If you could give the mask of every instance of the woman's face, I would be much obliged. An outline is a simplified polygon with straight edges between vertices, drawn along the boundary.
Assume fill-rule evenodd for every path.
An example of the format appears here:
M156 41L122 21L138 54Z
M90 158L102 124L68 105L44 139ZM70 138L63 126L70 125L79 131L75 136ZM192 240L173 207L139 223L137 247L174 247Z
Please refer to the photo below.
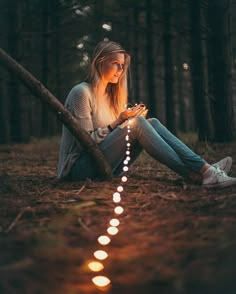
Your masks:
M113 53L105 60L102 66L102 79L104 83L117 83L124 69L125 57L123 53Z

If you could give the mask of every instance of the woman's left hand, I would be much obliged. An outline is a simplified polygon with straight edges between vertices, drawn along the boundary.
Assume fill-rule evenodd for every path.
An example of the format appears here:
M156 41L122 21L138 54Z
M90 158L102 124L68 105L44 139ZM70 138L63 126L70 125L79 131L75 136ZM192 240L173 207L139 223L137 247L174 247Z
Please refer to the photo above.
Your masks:
M148 112L148 110L144 104L140 104L142 105L138 105L134 107L130 110L133 114L133 117L140 116L146 117L146 116Z
M148 111L149 110L145 108L141 114L139 115L145 117L146 118Z

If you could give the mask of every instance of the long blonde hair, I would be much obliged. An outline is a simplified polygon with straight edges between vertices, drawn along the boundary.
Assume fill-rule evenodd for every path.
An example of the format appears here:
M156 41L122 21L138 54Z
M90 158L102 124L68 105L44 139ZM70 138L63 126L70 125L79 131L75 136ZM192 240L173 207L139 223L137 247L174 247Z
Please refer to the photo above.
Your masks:
M121 46L121 45L113 41L102 41L98 43L93 52L91 65L91 69L89 77L89 81L93 89L96 99L100 100L99 99L99 83L101 82L103 71L102 73L103 63L112 53L123 53L125 57L124 69L117 83L116 84L108 83L106 90L107 93L110 98L109 103L110 103L109 107L113 115L117 118L120 112L124 110L124 106L127 104L128 98L128 81L127 75L130 62L130 56Z

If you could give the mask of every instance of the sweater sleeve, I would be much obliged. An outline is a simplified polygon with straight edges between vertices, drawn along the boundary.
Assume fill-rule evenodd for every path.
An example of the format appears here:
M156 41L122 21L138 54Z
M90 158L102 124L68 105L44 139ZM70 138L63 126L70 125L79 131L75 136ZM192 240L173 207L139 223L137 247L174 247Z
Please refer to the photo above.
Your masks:
M74 87L69 94L65 105L67 108L74 116L80 124L90 135L93 140L98 144L110 133L110 131L107 126L102 126L95 129L93 121L94 117L94 108L91 90L89 88L87 84L83 83Z

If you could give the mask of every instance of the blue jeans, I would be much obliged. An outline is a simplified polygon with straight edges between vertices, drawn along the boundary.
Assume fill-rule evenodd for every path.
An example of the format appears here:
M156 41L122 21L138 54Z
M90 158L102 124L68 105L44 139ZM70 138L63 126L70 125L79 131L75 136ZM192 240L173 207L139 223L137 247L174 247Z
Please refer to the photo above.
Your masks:
M206 162L205 160L195 153L181 141L163 126L159 120L155 118L146 119L140 116L139 117L135 117L130 120L130 128L131 132L129 133L131 146L130 149L130 155L131 159L129 162L129 166L134 162L144 149L151 157L165 165L183 177L187 177L191 171L198 173ZM110 164L114 176L122 174L123 162L126 157L126 146L127 142L125 138L127 134L127 127L121 128L117 127L98 145ZM85 152L84 152L71 169L70 176L72 180L83 180L87 178L94 179L99 177L98 170L91 155Z

